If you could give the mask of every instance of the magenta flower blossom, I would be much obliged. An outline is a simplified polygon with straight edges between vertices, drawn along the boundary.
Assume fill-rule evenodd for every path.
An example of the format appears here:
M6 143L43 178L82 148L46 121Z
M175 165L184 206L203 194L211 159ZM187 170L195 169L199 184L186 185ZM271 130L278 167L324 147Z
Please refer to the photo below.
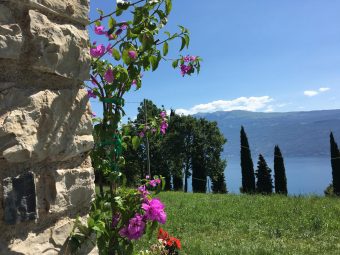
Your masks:
M123 24L119 27L121 28L119 29L126 30L128 26L126 25L128 24Z
M163 120L166 116L166 112L164 111L163 110L160 114L161 118L163 118Z
M91 116L92 118L96 117L96 114L93 112L91 112Z
M143 138L145 134L143 133L145 132L140 132L139 135L139 137Z
M132 59L136 59L137 57L137 52L133 50L132 50L128 52L129 57Z
M150 186L155 187L162 182L161 181L160 179L154 179L156 180L151 180L149 183Z
M195 56L191 56L190 59L190 61L196 61L197 57Z
M96 96L92 90L87 90L88 96L90 98L96 98Z
M132 80L131 86L132 85L136 85L137 84L137 80L136 79Z
M165 121L164 120L161 124L160 131L163 135L165 134L168 127L168 123Z
M139 186L137 190L139 191L137 192L140 192L143 198L147 198L145 197L150 194L145 185L141 185L143 186Z
M148 175L146 175L146 179L150 179L150 176Z
M188 66L183 64L183 65L180 66L181 70L181 75L183 76L188 73L191 69L191 67L189 64Z
M113 70L109 68L105 73L104 75L104 79L109 83L112 83L114 79Z
M90 55L95 58L102 57L100 56L104 55L106 50L104 45L102 44L100 44L94 48L91 48L90 51Z
M165 206L162 203L159 199L153 199L147 203L142 203L142 208L145 212L145 215L146 219L159 222L159 223L164 224L166 223L166 219L167 217L165 212L164 211Z
M198 58L196 56L192 56L186 55L188 56L183 57L183 61L186 62L191 62L196 60Z
M104 26L95 26L94 30L97 35L101 35L106 34L106 32Z
M130 240L137 240L141 238L144 232L145 228L145 223L143 219L143 216L137 213L134 217L129 220L129 224L121 229L119 232L119 233L122 237L126 237Z

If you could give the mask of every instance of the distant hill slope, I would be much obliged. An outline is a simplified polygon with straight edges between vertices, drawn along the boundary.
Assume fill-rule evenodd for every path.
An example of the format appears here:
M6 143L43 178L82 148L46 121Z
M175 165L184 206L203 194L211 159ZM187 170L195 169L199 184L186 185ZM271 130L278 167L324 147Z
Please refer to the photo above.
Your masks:
M329 156L329 133L332 130L340 146L340 110L321 110L321 111L274 113L251 112L243 111L217 112L211 113L200 113L193 116L198 117L203 117L209 120L217 122L220 129L228 141L225 147L224 153L229 157L238 157L240 148L240 128L243 124L247 133L252 153L254 157L261 153L267 156L272 156L275 144L279 144L284 156L295 157L325 157Z

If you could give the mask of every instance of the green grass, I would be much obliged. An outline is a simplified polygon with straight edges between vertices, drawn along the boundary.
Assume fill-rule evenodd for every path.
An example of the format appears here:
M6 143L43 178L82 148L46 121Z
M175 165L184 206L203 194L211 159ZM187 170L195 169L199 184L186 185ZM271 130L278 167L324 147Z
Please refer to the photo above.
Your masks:
M308 255L317 254L340 254L340 200L334 198L306 197L263 196L233 195L189 194L176 192L165 192L158 195L165 204L168 217L167 223L163 228L173 235L181 239L183 247L183 254L199 255L204 254L224 255L231 254L256 254L260 255L273 254L304 254ZM147 247L147 242L145 239L138 243L136 247Z

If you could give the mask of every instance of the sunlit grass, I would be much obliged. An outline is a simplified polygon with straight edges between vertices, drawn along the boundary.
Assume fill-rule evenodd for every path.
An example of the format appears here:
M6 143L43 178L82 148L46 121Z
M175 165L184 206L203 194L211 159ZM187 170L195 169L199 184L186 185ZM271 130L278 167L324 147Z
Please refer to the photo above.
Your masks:
M168 215L168 220L164 228L173 235L181 239L183 247L183 254L219 254L223 255L230 254L269 254L280 254L284 255L293 254L340 254L340 200L333 198L307 197L261 196L233 195L187 194L176 192L163 192L159 196L166 205L166 211ZM145 238L138 246L148 246Z

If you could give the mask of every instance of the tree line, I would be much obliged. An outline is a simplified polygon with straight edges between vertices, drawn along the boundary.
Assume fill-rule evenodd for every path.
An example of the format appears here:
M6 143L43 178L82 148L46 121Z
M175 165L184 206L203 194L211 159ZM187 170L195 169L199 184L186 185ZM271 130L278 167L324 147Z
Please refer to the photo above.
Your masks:
M224 173L226 162L221 156L226 140L220 131L216 122L208 121L202 118L196 118L189 116L181 116L172 111L169 118L169 126L165 135L145 137L141 134L142 143L136 149L132 149L132 146L128 146L124 152L125 164L123 168L125 174L129 185L135 185L137 180L148 175L147 162L148 159L147 146L149 150L149 156L151 175L162 175L166 181L166 190L181 190L188 191L188 178L192 177L192 186L193 192L207 192L207 182L211 180L211 188L214 193L227 193L227 188ZM135 127L142 123L145 123L145 115L149 118L159 115L163 109L159 108L150 100L147 100L138 107L138 114L135 120L129 120L130 126ZM131 132L139 132L137 129Z
M275 193L280 194L287 195L287 180L285 170L284 160L280 149L278 145L275 146L274 151L274 170L275 186L273 186L273 181L271 173L272 171L268 166L265 159L261 153L259 156L257 168L255 172L250 148L248 140L247 135L243 126L242 125L240 133L241 149L240 151L241 161L242 185L240 189L241 193L252 194L256 193L265 194L273 194L273 188L275 188Z
M141 137L141 142L136 149L131 143L126 146L123 151L124 163L121 167L126 177L127 184L131 186L137 185L138 180L148 175L147 163L149 159L151 175L162 175L166 181L165 189L187 192L189 185L188 180L191 176L192 192L206 192L211 182L211 191L215 193L227 193L227 186L224 173L227 163L222 157L223 147L227 141L219 129L216 122L212 122L202 118L195 118L191 116L178 115L172 110L169 119L169 125L166 135L150 136L147 143L146 137ZM272 177L272 171L261 153L258 157L257 166L255 170L247 135L242 125L240 132L240 158L242 182L239 192L247 194L270 194L274 193L284 195L288 194L286 173L283 155L278 145L274 146L274 172ZM325 191L325 195L333 195L340 196L340 151L331 131L330 139L332 174L332 182ZM138 133L137 125L148 121L145 116L151 119L160 114L164 109L158 107L150 100L145 100L138 108L138 114L135 120L128 121L132 133ZM101 179L100 171L96 171L96 180ZM149 149L149 158L147 154L147 144Z

